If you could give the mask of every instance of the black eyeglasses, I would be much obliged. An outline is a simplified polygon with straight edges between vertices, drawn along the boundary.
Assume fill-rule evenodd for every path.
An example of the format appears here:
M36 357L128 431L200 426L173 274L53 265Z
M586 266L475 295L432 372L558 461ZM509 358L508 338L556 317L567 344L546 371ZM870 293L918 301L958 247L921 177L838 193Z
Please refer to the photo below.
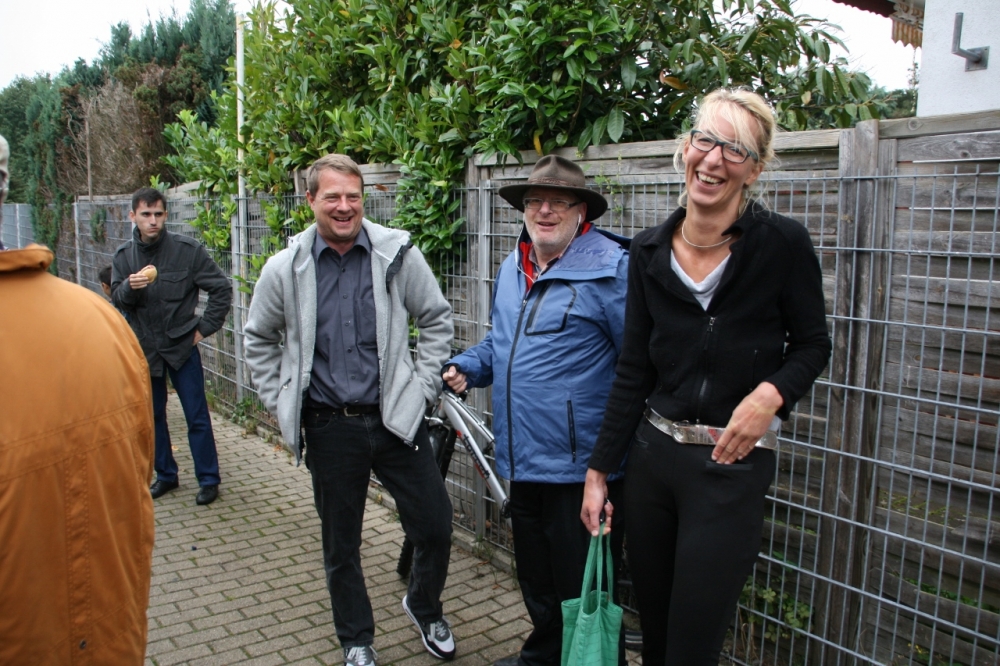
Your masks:
M549 205L550 210L557 213L562 213L567 211L571 208L581 203L581 201L571 202L566 200L556 199L524 198L522 202L525 210L537 210L541 208L543 204L547 201Z
M717 146L722 147L722 154L725 160L738 164L745 162L748 157L752 158L756 161L760 161L757 153L737 144L720 140L700 130L695 129L690 131L690 142L693 147L703 152L709 152Z

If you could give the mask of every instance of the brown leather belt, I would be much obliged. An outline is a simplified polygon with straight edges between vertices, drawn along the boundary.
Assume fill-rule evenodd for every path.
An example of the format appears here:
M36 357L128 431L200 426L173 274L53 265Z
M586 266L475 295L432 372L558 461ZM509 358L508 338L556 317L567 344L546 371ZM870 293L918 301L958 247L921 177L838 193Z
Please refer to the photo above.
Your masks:
M647 406L645 413L646 419L656 428L674 439L679 443L715 446L726 429L723 428L685 422L675 422L663 417ZM754 444L756 448L777 449L777 434L773 431L769 430Z

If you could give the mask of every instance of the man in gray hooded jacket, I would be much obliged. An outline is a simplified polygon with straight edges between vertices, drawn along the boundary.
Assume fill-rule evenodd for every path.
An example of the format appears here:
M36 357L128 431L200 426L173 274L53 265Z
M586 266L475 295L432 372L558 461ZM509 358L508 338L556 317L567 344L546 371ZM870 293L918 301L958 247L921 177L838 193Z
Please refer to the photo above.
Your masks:
M372 469L395 499L404 530L415 546L413 573L402 608L418 628L425 647L433 656L447 660L455 655L454 641L440 602L449 563L452 508L432 453L423 416L440 391L439 370L448 358L453 335L451 310L421 252L410 243L408 233L383 227L364 218L362 173L349 157L331 154L314 162L307 175L307 198L317 222L291 239L287 248L268 260L256 285L245 330L245 357L263 404L278 418L284 440L299 458L302 454L312 475L315 501L321 521L324 560L335 626L348 665L365 666L375 663L373 615L360 564L361 531L368 484ZM410 316L420 330L415 361L408 347Z

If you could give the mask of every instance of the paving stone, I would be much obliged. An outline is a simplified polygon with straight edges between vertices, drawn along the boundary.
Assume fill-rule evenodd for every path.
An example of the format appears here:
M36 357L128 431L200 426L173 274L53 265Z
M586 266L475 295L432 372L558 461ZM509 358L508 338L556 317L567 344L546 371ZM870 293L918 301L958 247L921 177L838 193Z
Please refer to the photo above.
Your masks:
M231 636L225 626L217 626L201 631L190 631L184 634L176 636L172 639L173 643L179 648L187 647L192 645L201 644L207 644L220 639Z
M231 635L211 641L209 644L214 653L223 653L232 650L240 650L243 659L247 658L243 651L244 647L267 639L258 631L247 631L245 632ZM231 632L234 628L231 624L228 628Z
M241 649L238 648L227 651L213 654L187 662L189 666L229 666L244 663L247 659L245 652Z
M475 603L456 613L457 617L464 621L470 621L499 611L504 608L492 599L487 599L477 603Z
M172 666L175 664L186 664L198 657L203 657L212 653L206 644L202 643L189 646L187 648L171 650L156 656L156 663L160 666Z
M243 618L239 610L232 610L218 614L209 614L205 617L194 620L192 624L197 630L201 630L217 626L224 625L232 621L237 621Z
M219 603L209 606L209 610L214 614L219 613L224 613L233 610L237 610L256 604L256 601L251 597L240 597L235 599L227 599Z
M272 639L281 636L295 635L297 637L300 632L311 630L315 627L306 618L299 618L295 620L282 622L261 629L260 632L269 639Z
M277 666L286 662L283 657L276 653L272 653L240 662L246 666Z
M303 630L298 631L294 634L303 644L310 643L320 640L326 640L330 641L331 645L339 649L339 644L336 643L336 635L331 616L327 615L324 620L320 625L315 625Z
M300 645L299 641L294 636L288 635L274 637L264 641L245 646L244 649L248 654L255 657L279 651L283 649Z
M250 606L242 609L243 615L247 617L255 617L261 615L272 615L280 621L281 619L276 613L282 610L287 610L291 607L284 599L278 599L267 603L262 603L255 606Z
M520 619L506 623L486 632L485 635L494 640L500 642L515 636L526 636L533 626L528 619Z
M281 651L281 655L290 663L311 663L317 663L315 655L323 653L329 653L339 648L331 639L317 639L317 640L283 650Z
M176 636L184 635L193 631L192 626L183 623L176 624L164 627L150 627L147 637L148 644L152 644Z
M293 619L322 612L323 608L316 602L299 605L290 605L291 607L285 610L280 611L276 613L276 617L284 623Z
M147 645L147 650L154 653L172 653L177 647L170 638L164 638L159 640L148 640Z

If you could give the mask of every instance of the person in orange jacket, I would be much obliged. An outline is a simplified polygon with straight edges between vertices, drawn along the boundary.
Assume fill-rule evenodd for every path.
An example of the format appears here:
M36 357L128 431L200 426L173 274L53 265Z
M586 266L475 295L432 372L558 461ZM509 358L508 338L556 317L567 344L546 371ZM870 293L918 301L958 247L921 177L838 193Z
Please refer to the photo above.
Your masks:
M153 502L147 486L152 469L154 431L149 373L144 354L125 320L95 293L47 273L54 256L48 248L34 244L23 249L0 252L0 664L61 665L142 665L147 642L147 618L154 533Z

